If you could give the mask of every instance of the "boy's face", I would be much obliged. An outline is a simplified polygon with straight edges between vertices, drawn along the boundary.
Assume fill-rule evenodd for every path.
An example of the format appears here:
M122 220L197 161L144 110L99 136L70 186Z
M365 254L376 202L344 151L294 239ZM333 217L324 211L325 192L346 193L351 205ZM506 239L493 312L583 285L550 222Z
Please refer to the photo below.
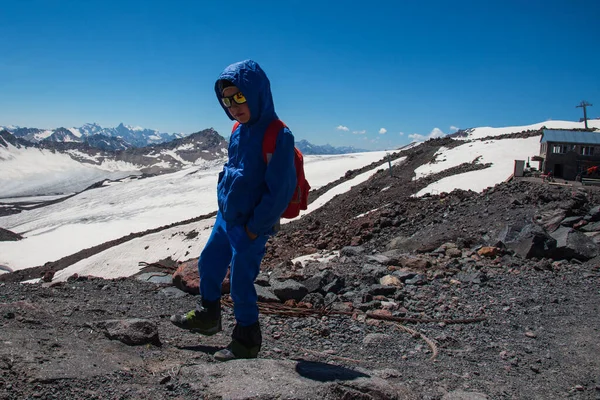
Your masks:
M247 101L241 104L236 103L232 98L231 103L231 107L228 108L231 115L239 122L243 124L248 122L251 117ZM223 97L230 97L241 91L235 86L229 86L223 90Z

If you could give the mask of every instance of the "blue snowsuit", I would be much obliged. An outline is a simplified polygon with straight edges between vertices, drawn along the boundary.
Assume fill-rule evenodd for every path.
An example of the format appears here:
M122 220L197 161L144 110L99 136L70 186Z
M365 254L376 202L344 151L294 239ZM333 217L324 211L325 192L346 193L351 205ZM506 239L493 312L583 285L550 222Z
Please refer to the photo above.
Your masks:
M262 147L265 130L271 121L278 118L275 112L269 81L265 73L255 61L247 60L229 66L221 74L215 84L215 90L218 100L222 97L220 81L227 80L237 86L247 99L251 119L246 123L241 125L231 134L228 151L228 160L219 176L217 191L219 209L214 227L208 241L199 258L200 292L202 299L211 302L220 299L222 282L226 276L227 268L231 268L230 279L235 318L240 326L249 326L258 321L257 296L254 285L265 250L265 246L269 236L275 233L274 229L293 195L297 182L294 163L294 137L287 127L278 132L275 151L268 164L263 160ZM245 228L259 236L252 241L246 233ZM221 104L229 118L234 120L228 109Z

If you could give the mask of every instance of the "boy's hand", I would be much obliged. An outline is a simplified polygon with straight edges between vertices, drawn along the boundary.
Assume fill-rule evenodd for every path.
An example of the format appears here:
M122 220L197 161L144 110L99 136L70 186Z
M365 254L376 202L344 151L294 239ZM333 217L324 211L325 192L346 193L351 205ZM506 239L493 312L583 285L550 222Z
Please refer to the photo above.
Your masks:
M255 240L256 239L258 235L255 234L250 231L246 225L245 228L246 233L251 240Z

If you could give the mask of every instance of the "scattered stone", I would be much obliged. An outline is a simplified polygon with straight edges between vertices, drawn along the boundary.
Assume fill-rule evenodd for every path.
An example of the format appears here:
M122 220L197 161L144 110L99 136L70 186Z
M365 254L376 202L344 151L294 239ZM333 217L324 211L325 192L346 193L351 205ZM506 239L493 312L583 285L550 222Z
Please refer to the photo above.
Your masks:
M448 248L446 251L446 256L452 258L458 258L462 256L462 251L459 249L455 247L451 248Z
M413 277L413 278L404 280L406 281L403 282L408 285L422 285L427 283L427 281L425 277L419 274L418 274Z
M393 286L385 286L380 284L376 284L371 286L368 292L369 294L374 295L383 295L385 296L394 294L397 288Z
M175 287L165 287L167 288L163 288L158 292L161 294L167 297L172 298L180 298L184 297L188 295L189 294Z
M534 269L541 271L546 270L550 271L553 270L553 266L551 260L545 258L541 260L534 264Z
M398 277L402 282L405 282L406 280L414 278L417 274L416 272L406 269L401 269L393 272L393 275Z
M399 277L392 275L387 275L381 278L380 279L380 284L384 286L390 286L401 287L403 286L402 282Z
M91 327L103 331L106 337L112 340L118 340L128 345L134 345L153 344L159 346L161 345L156 324L148 320L133 318L135 319L113 320L100 321L91 324Z
M502 250L500 248L492 246L485 246L483 247L477 251L477 254L483 257L493 258L498 256L502 254Z
M387 334L377 333L368 333L363 340L363 344L367 345L376 344L383 344L390 341L391 337L391 336Z
M585 217L591 222L600 221L600 205L593 207L586 215Z
M428 269L431 265L430 261L421 257L413 256L408 256L400 259L400 263L403 267L414 270L424 270Z
M313 305L313 308L320 308L324 306L324 298L322 294L318 293L308 293L302 300L302 302L309 303Z
M464 283L468 283L479 284L486 281L488 279L487 278L486 274L480 271L476 271L472 272L460 272L454 276L456 279Z
M560 224L562 226L568 227L572 227L579 222L583 220L583 217L579 216L575 216L573 217L568 217L562 220Z
M45 272L41 280L43 281L41 282L45 282L47 283L52 282L52 280L55 274L55 271L51 270Z
M143 281L158 284L166 284L170 285L173 281L173 276L169 274L157 272L149 272L147 273L143 273L136 276L135 278L141 281Z
M384 266L380 265L366 264L362 266L361 272L361 276L367 280L375 281L388 273L388 269Z
M440 400L489 400L488 396L482 393L478 392L469 392L460 390L456 390L445 394Z
M340 251L340 255L343 256L353 257L354 256L358 256L364 253L365 251L366 250L362 247L358 246L345 246L347 247L343 247Z
M343 278L337 277L333 280L333 281L326 285L322 288L323 292L327 293L331 292L332 293L339 293L340 291L344 286L344 282Z
M388 265L390 263L390 259L384 255L382 254L374 254L376 255L371 255L364 258L368 262L372 262L384 265Z

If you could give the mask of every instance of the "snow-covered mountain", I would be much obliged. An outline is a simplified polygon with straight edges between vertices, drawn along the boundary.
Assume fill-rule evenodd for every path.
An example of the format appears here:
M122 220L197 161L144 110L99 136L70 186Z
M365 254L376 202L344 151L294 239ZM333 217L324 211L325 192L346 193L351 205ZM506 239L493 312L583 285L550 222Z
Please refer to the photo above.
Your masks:
M77 142L90 144L89 138L95 136L97 137L91 142L100 140L97 136L100 135L110 138L119 138L120 147L112 150L119 150L123 144L128 148L131 147L142 147L171 141L171 140L184 137L185 135L181 133L163 133L156 130L143 128L138 126L129 126L122 123L113 128L104 128L96 123L87 123L80 127L67 128L61 127L53 129L44 129L13 126L0 127L0 130L5 130L18 137L34 143L38 143L43 141L62 142ZM108 138L106 143L110 143L112 142Z
M159 174L176 171L189 166L203 166L223 163L227 152L227 141L212 129L206 129L183 138L160 144L139 148L129 148L124 145L123 139L101 135L88 136L85 143L74 141L65 142L46 140L34 144L5 131L0 132L0 198L6 197L57 194L80 191L90 185L104 179L114 179L133 174ZM55 135L71 139L76 136L67 129L56 130ZM117 151L111 150L120 146L121 150Z
M122 123L113 128L104 128L96 123L86 123L80 127L74 128L66 128L62 127L53 129L30 128L15 126L0 126L0 131L5 130L18 137L33 143L48 142L83 143L104 151L146 147L155 144L166 143L187 136L181 133L163 133L156 130L143 128L138 126L129 126ZM339 154L357 153L368 151L350 146L335 147L328 144L324 145L315 145L305 140L300 140L295 143L303 154L310 155Z
M23 240L0 243L0 263L15 270L36 266L129 234L190 219L216 210L216 185L221 159L211 164L191 166L176 172L140 179L128 178L103 182L62 202L38 208L20 206L23 212L0 216L0 227L24 236ZM471 129L461 138L457 138L452 146L440 147L431 160L414 170L415 180L432 178L416 195L436 194L457 189L481 191L505 180L513 173L515 159L524 160L539 153L539 135L507 137L512 134L538 130L543 126L556 129L581 129L584 123L561 121L548 121L543 123L524 126L497 128L484 127ZM14 193L25 193L24 187L30 188L28 192L48 195L64 191L49 183L58 176L69 182L97 177L91 173L103 169L116 171L119 164L123 175L131 174L130 165L113 160L99 165L78 163L66 155L46 149L22 147L22 140L5 132L0 134L0 197L9 197ZM109 277L130 275L140 271L139 261L154 262L170 257L174 260L182 260L200 252L210 233L209 225L202 221L185 229L181 226L162 232L137 239L82 260L62 272L60 279L66 279L71 273ZM306 177L314 188L327 188L309 207L308 214L330 199L351 189L388 166L386 152L370 152L359 154L335 155L312 155L305 158ZM218 147L222 143L215 132L195 135L209 148ZM193 146L194 134L174 143L180 157ZM0 199L0 212L19 202L26 205L36 199ZM372 163L376 164L358 174L350 174L349 179L330 187L326 185L348 175L346 171L360 169ZM467 163L478 163L487 167L464 171L456 168ZM152 149L157 153L176 151L161 144ZM600 128L600 121L587 121L591 128ZM199 234L193 239L184 233L194 229ZM440 173L456 170L445 176ZM417 143L404 148L421 146Z

